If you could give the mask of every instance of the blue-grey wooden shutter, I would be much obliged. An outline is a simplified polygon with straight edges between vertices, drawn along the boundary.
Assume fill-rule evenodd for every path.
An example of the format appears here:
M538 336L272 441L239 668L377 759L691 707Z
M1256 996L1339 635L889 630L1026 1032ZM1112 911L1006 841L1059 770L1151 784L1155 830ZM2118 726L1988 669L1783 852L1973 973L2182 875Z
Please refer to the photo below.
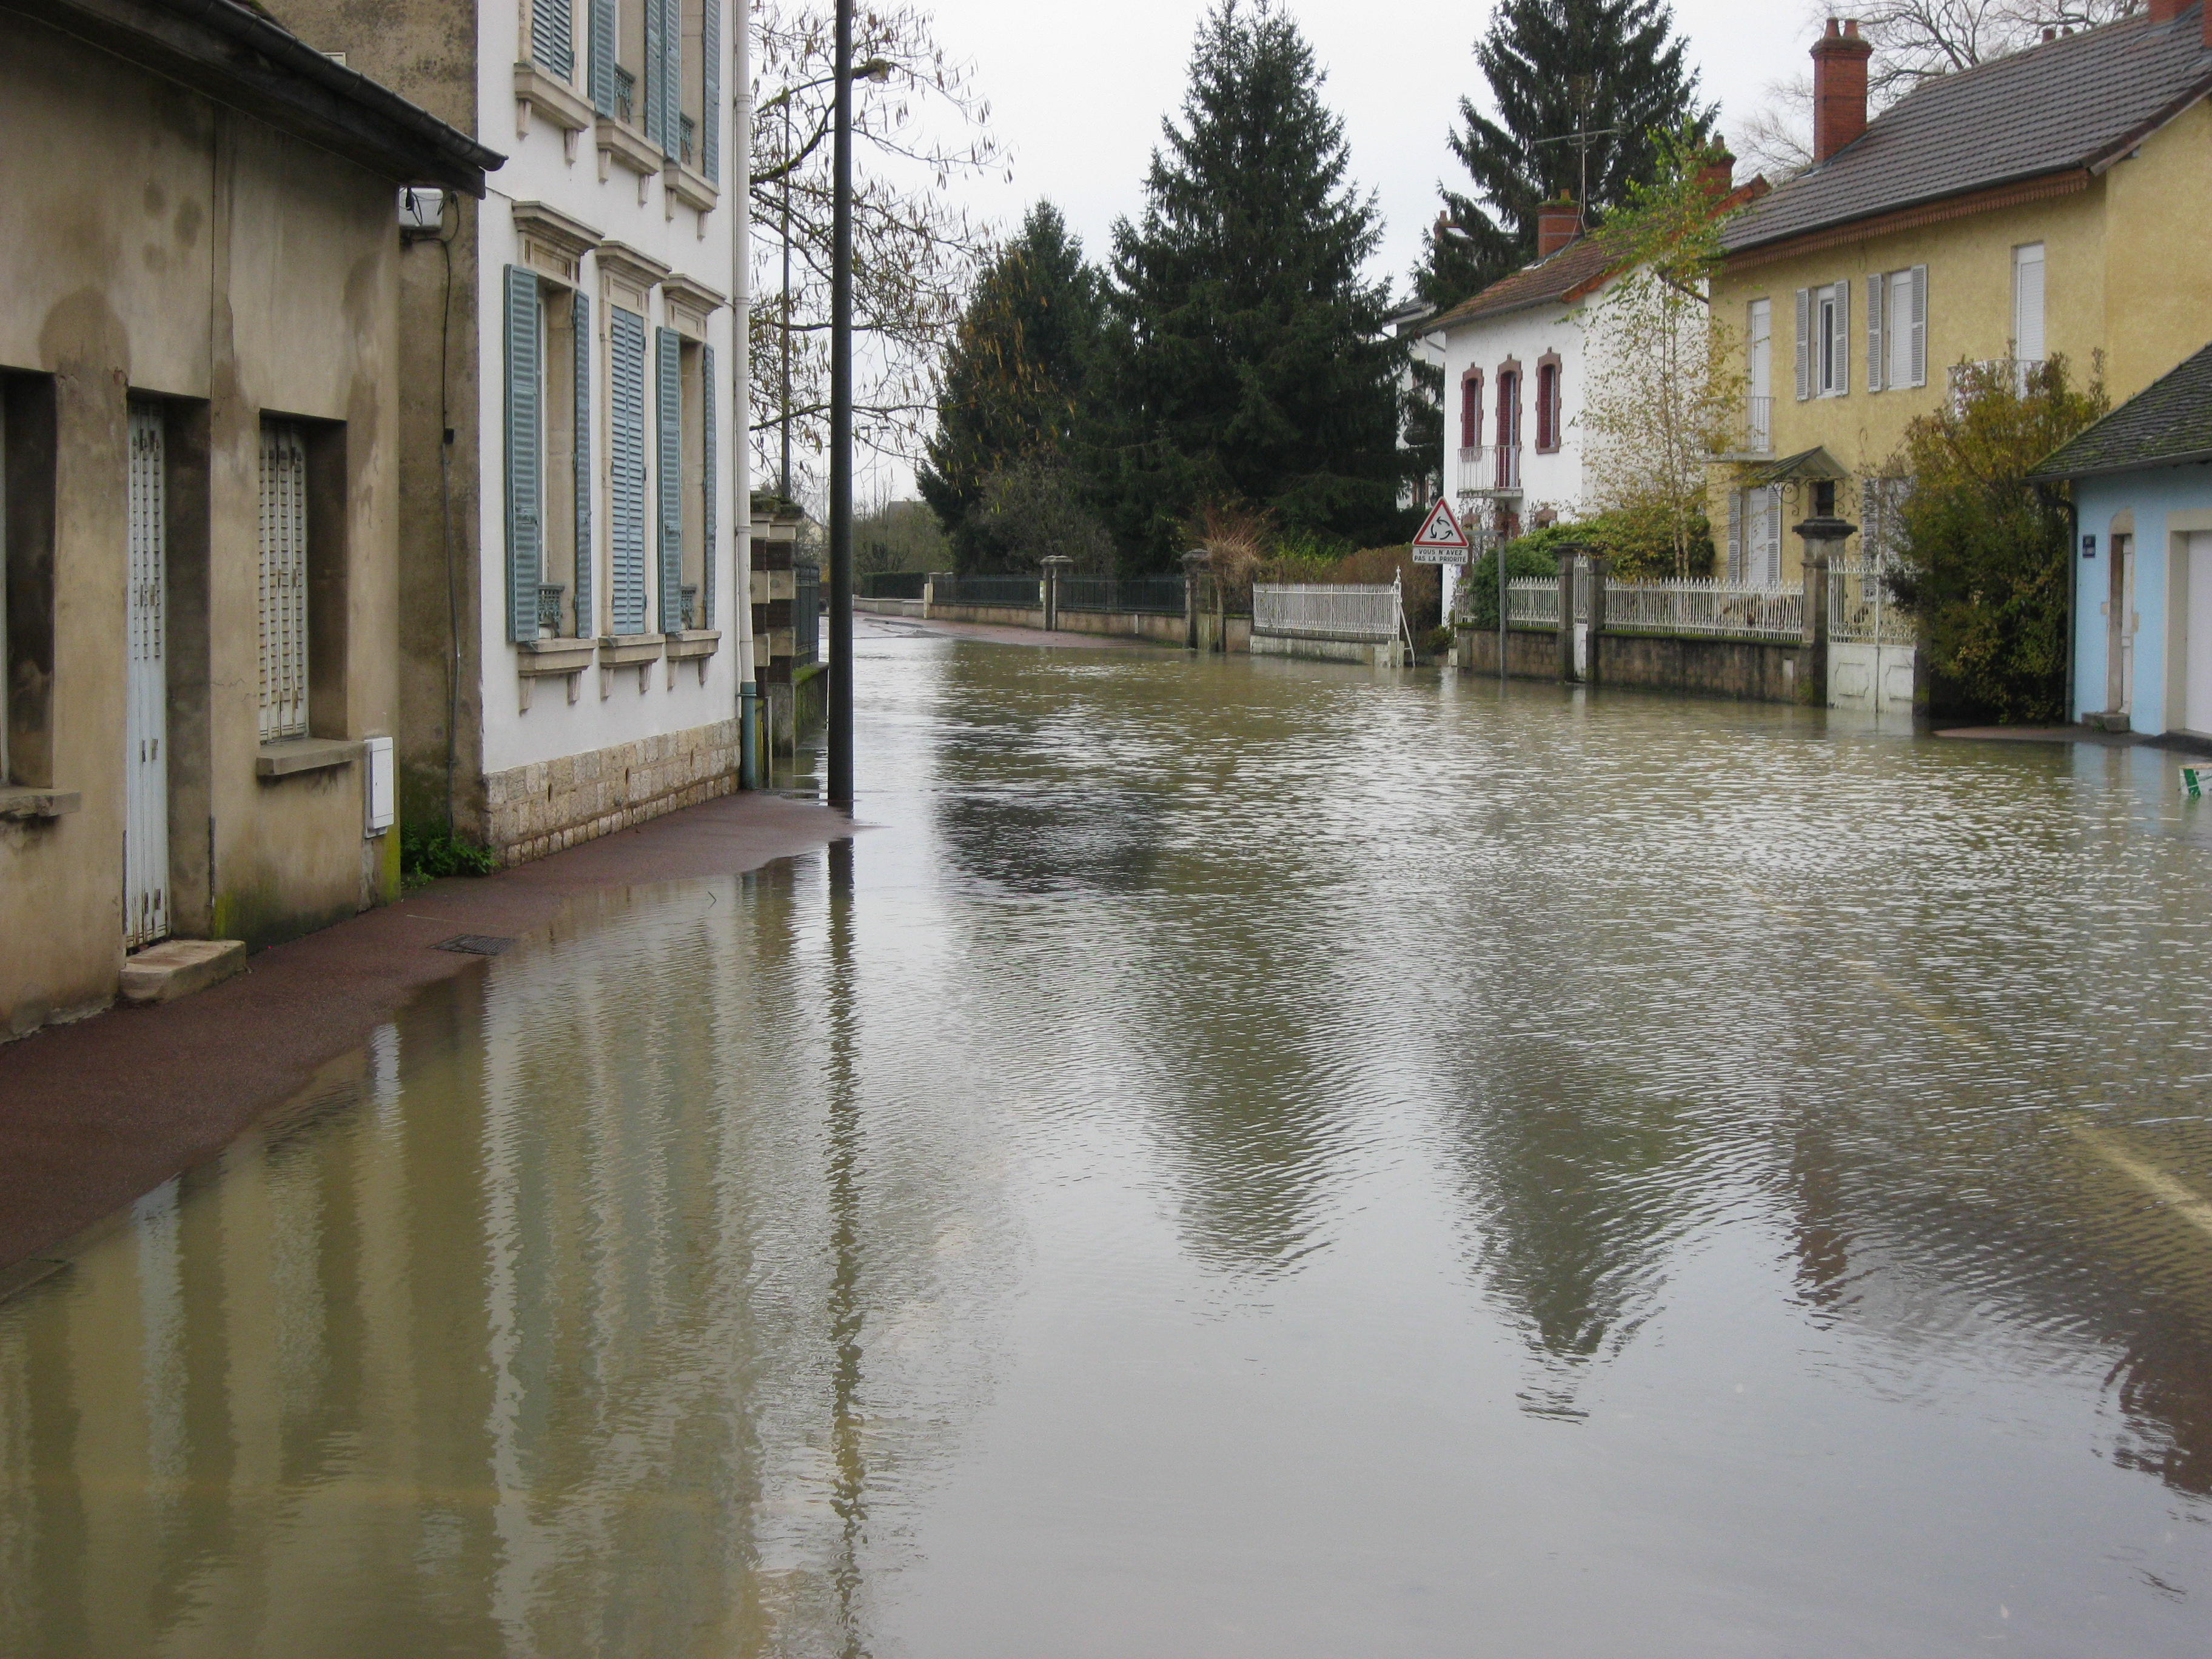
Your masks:
M598 114L612 119L617 112L617 43L616 0L589 0L590 52L590 90L592 101Z
M1812 349L1811 331L1814 319L1811 289L1800 289L1796 291L1796 398L1799 402L1807 400L1812 396L1814 354Z
M680 155L680 126L684 105L682 67L683 29L683 0L662 0L662 76L664 89L664 130L659 142L664 151L672 157Z
M1728 544L1727 550L1727 580L1733 584L1741 584L1746 580L1747 563L1745 553L1744 516L1745 492L1732 489L1729 494Z
M524 267L506 266L507 495L509 639L519 643L538 638L538 593L542 562L542 492L540 305L537 276Z
M669 87L665 71L664 46L665 32L665 8L662 0L643 0L644 57L644 133L650 142L667 150Z
M702 106L701 142L702 172L709 183L719 185L719 149L720 107L720 0L702 0Z
M1911 383L1916 387L1926 385L1926 336L1928 278L1928 267L1923 264L1911 269L1911 305L1910 349Z
M574 69L573 20L571 0L531 0L530 44L532 59L539 66L553 70L564 79L573 79Z
M1884 390L1887 343L1885 326L1887 276L1882 272L1867 277L1868 390L1871 392Z
M611 624L617 635L645 632L646 602L644 385L645 381L645 324L638 315L616 306L610 313L611 411Z
M573 299L573 416L575 519L574 588L575 633L581 638L596 633L596 612L594 605L591 473L591 371L592 361L589 299L579 291Z
M674 331L662 327L657 331L657 445L656 448L659 605L660 630L673 633L682 629L683 519L683 461L680 362L681 337Z
M711 345L702 345L701 365L702 392L702 532L703 555L701 593L701 625L708 629L715 627L717 545L716 494L717 487L716 453L717 435L714 358Z

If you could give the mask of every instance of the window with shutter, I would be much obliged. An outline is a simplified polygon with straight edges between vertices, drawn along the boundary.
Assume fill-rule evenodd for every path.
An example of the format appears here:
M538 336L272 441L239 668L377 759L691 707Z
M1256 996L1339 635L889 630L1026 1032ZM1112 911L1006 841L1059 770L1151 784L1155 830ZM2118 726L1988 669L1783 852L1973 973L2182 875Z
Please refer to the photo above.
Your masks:
M1730 584L1741 585L1745 580L1745 550L1744 539L1745 491L1731 490L1729 495L1728 541L1727 545L1727 580Z
M591 335L589 300L580 292L574 296L572 341L574 355L572 374L574 447L574 538L573 614L576 635L589 636L599 631L595 605L591 475Z
M1832 376L1825 390L1834 395L1845 395L1849 389L1849 304L1851 284L1846 280L1834 284L1831 291L1832 309L1829 316L1832 333L1831 359Z
M1800 289L1796 291L1796 398L1804 402L1813 395L1813 356L1811 335L1813 316L1810 289Z
M671 123L669 107L674 89L665 74L665 52L667 33L665 0L639 0L642 12L643 38L644 132L648 140L667 150L666 131Z
M680 132L683 118L684 101L682 0L660 0L663 13L661 76L665 88L663 128L659 142L665 153L675 156L681 153Z
M1908 274L1910 280L1910 312L1909 368L1910 383L1917 388L1927 384L1927 360L1926 337L1928 310L1928 266L1923 264L1913 267Z
M573 78L574 66L574 29L571 0L530 0L530 52L534 63L566 80Z
M700 627L713 629L715 625L717 548L716 542L717 436L714 354L710 344L700 347L701 369L702 432L701 437L702 480L700 500L702 525Z
M598 115L613 119L617 114L618 46L617 0L588 0L590 94Z
M308 730L307 590L307 479L306 448L300 427L291 422L264 421L261 434L260 526L261 530L258 735L263 741L306 735Z
M681 337L673 330L660 328L656 334L656 403L657 533L659 629L672 633L683 628L681 597L684 545Z
M1880 392L1884 386L1885 355L1884 330L1887 277L1880 273L1866 278L1868 307L1867 331L1868 389L1869 392Z
M702 94L701 118L702 170L709 183L720 184L719 149L721 106L720 85L721 27L720 0L704 0L702 15L701 40Z
M1479 373L1471 372L1462 379L1461 408L1461 447L1465 448L1478 447L1480 442L1481 415L1480 404L1481 378Z
M2014 249L2014 303L2013 356L2023 363L2039 362L2045 356L2045 245L2037 242Z
M647 469L645 429L646 332L643 319L620 307L610 307L610 624L617 635L644 633L646 619L646 512Z
M538 589L543 565L543 518L542 304L536 274L525 267L506 267L506 441L508 601L508 639L518 643L539 637Z

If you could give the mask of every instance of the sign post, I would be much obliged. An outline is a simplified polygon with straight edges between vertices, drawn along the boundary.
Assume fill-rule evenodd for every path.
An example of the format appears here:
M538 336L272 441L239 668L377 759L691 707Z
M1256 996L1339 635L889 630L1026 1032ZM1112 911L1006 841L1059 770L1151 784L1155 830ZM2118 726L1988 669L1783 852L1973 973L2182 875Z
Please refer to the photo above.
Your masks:
M1462 566L1468 562L1469 540L1446 500L1439 497L1411 543L1413 563Z

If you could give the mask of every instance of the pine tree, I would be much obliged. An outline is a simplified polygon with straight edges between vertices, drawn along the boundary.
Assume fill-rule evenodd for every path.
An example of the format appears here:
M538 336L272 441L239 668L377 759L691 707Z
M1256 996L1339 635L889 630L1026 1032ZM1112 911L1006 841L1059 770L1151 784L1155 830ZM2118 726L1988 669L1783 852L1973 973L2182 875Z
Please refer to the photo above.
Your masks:
M1295 23L1267 5L1221 0L1200 25L1181 121L1163 120L1164 148L1154 150L1140 222L1117 221L1109 274L1110 375L1094 463L1103 503L1127 558L1136 566L1162 566L1182 547L1182 527L1203 504L1236 502L1266 509L1284 529L1359 539L1378 538L1392 527L1401 463L1395 443L1395 380L1403 349L1385 327L1386 291L1361 273L1380 236L1374 200L1351 185L1342 122L1320 100L1322 76Z
M922 495L957 544L964 522L984 498L992 476L1012 465L1062 467L1096 361L1102 318L1100 279L1055 206L1042 201L1029 212L1018 237L995 253L976 286L939 376L938 423L916 477Z
M1717 118L1717 105L1698 103L1698 76L1686 64L1668 0L1502 0L1474 53L1498 112L1494 121L1464 96L1449 146L1473 181L1473 195L1446 189L1425 264L1414 275L1420 297L1439 306L1455 303L1534 258L1536 209L1564 195L1580 200L1596 217L1626 199L1631 184L1652 179L1662 136L1685 131L1702 143ZM1595 132L1585 157L1569 135Z

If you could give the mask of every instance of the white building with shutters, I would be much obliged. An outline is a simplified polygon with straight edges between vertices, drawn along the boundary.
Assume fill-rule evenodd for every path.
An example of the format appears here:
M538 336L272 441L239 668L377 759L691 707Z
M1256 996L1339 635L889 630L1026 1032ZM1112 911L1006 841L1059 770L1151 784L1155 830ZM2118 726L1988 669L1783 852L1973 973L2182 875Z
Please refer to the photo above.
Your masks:
M426 200L403 256L409 389L398 436L404 484L400 808L404 819L443 826L514 862L733 789L738 773L738 716L750 626L741 522L744 368L736 310L744 197L731 94L744 84L743 11L721 0L401 0L371 11L349 0L277 0L283 16L306 37L510 152L482 206Z
M256 947L296 936L398 894L401 860L387 811L390 742L400 726L399 575L402 258L393 204L402 185L443 186L466 202L501 157L232 0L69 0L40 14L0 9L0 1040L107 1005L133 952L173 939L228 939Z

